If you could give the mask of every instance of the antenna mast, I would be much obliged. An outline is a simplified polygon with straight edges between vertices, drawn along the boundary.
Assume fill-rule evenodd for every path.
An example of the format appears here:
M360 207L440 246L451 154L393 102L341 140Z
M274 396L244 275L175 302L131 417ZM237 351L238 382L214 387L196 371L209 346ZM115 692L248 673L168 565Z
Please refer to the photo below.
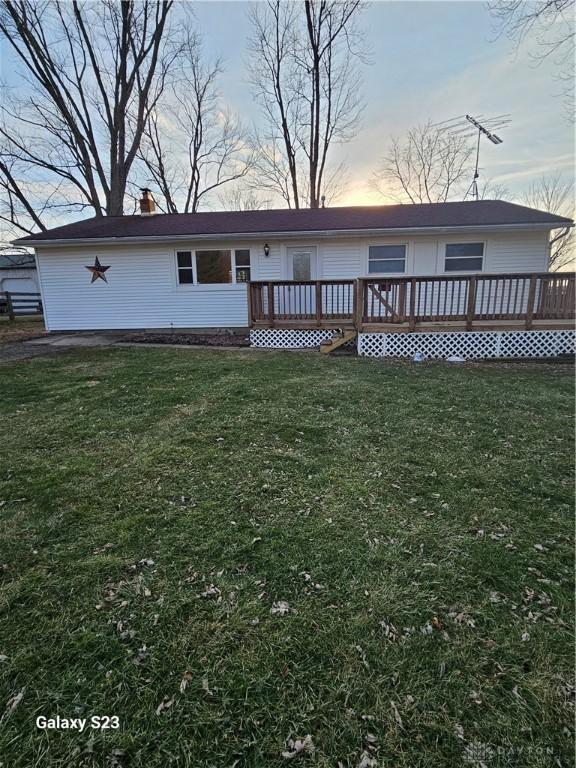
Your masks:
M512 120L510 114L504 114L493 117L488 117L481 115L476 118L466 114L434 124L439 130L445 131L451 136L467 138L476 138L476 155L473 179L463 199L470 197L479 201L480 194L478 185L479 171L479 163L481 139L483 135L496 145L504 142L494 131L508 126Z
M474 126L478 131L476 151L476 158L474 174L472 182L466 193L465 200L469 195L477 201L479 200L479 190L478 186L479 170L479 160L481 136L484 135L493 143L497 145L502 143L503 141L500 137L493 133L492 133L473 117L467 114L466 115L466 120Z

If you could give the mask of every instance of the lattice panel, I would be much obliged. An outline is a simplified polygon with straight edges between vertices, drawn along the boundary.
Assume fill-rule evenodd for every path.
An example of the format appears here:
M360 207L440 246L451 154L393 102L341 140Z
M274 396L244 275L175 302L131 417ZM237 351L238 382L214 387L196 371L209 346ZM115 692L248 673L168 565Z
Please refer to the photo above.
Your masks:
M363 356L382 357L412 357L417 353L421 353L428 359L442 359L454 355L460 356L466 359L555 357L564 354L574 354L575 350L576 336L575 331L563 331L456 332L436 333L421 332L413 333L385 333L358 334L358 353Z
M322 341L330 340L336 331L335 330L317 329L299 330L301 329L254 329L250 331L250 341L252 347L286 349L318 347Z

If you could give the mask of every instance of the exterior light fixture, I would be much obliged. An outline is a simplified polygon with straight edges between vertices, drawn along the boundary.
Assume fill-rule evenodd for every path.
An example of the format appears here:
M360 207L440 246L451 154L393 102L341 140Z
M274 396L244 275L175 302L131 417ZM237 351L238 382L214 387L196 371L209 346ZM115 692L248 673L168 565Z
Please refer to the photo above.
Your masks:
M265 243L263 248L265 257L268 257L270 252L270 247L268 243Z

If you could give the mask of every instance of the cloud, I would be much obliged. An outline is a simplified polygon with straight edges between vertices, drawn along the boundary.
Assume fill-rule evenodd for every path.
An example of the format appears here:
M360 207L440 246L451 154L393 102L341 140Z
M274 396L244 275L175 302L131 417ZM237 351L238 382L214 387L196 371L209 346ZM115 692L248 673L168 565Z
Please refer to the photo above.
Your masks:
M383 118L362 129L354 143L346 148L351 170L351 180L345 202L381 203L381 197L370 187L369 179L391 135L402 135L410 126L428 120L439 121L465 114L493 116L510 112L512 121L510 126L499 132L504 141L502 145L495 146L486 141L481 144L481 180L507 185L513 195L517 195L535 179L545 174L562 172L571 177L574 173L574 141L571 127L566 121L562 100L557 96L554 65L553 61L544 61L537 67L527 46L513 53L509 41L499 41L484 48L467 64L424 93L408 93L385 109L395 114L392 119Z

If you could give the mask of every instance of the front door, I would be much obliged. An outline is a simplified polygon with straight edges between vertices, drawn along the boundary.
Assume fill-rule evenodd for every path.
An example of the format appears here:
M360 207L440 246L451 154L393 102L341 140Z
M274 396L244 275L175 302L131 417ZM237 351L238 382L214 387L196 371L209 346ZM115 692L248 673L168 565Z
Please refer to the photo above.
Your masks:
M285 315L315 317L315 304L316 300L315 291L315 286L311 284L303 284L315 280L317 276L317 255L315 247L288 247L287 252L288 279L295 282L295 286L288 286L284 293L283 312Z

